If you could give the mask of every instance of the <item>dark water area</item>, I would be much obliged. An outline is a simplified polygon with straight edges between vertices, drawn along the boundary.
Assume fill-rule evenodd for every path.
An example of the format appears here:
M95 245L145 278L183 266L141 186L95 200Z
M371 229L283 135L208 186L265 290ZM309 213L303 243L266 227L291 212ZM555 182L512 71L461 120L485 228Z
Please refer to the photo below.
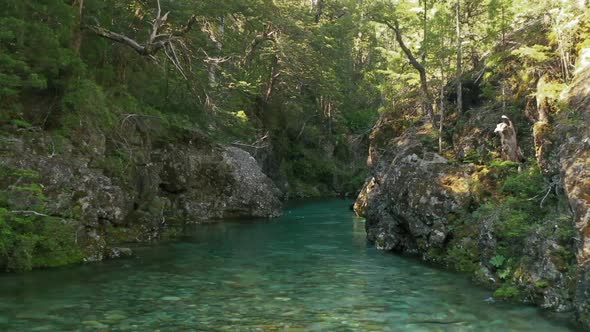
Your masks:
M271 220L239 221L197 225L176 241L137 249L135 258L30 273L0 275L0 331L538 331L574 331L564 318L531 306L501 303L487 303L491 291L474 286L467 277L425 265L418 261L375 250L365 240L364 223L352 214L349 201L329 200L292 205L286 209L283 217Z

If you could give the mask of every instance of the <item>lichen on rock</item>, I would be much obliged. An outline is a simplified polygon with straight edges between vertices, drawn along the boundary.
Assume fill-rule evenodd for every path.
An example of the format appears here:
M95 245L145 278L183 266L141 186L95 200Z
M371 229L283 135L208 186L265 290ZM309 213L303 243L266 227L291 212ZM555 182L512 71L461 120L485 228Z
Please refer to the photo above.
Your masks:
M9 199L5 204L7 209L30 211L66 222L72 226L65 236L72 239L70 246L83 254L72 260L95 261L129 255L129 251L118 244L124 242L141 242L159 239L165 234L174 233L185 224L227 217L274 217L281 213L281 193L248 153L235 147L225 147L213 142L204 135L193 131L140 121L128 122L125 129L125 150L121 150L108 138L101 149L83 150L79 146L101 139L92 137L99 135L104 140L104 134L89 131L76 142L44 132L27 133L15 132L12 136L2 137L4 142L0 157L0 166L11 171L0 174L0 193L7 192ZM37 175L30 181L39 191L38 196L19 195L14 183L25 182L18 173L24 170ZM11 250L18 250L17 246L7 249L6 255L12 255ZM34 263L26 263L24 269L35 267ZM33 252L26 260L36 260ZM3 268L11 269L0 259ZM61 145L56 153L56 141Z

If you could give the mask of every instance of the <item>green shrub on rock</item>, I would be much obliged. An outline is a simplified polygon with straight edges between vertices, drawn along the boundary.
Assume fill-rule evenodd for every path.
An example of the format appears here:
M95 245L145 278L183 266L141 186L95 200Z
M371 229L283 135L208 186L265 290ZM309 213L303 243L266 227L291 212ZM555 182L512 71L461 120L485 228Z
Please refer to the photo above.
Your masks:
M10 271L26 271L39 267L51 267L69 264L82 261L83 253L76 241L76 225L61 218L48 215L45 207L46 199L43 192L43 188L39 183L39 173L33 170L25 169L18 169L2 166L0 172L0 269Z
M520 296L520 292L519 291L516 287L508 285L503 285L503 286L497 289L493 294L494 298L502 300L509 300L518 298Z

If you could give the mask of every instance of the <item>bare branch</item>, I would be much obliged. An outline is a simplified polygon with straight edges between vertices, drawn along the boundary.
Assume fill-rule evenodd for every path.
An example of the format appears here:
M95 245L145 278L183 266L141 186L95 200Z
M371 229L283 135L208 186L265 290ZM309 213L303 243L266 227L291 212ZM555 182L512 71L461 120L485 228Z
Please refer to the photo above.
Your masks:
M272 41L273 43L277 43L276 35L277 31L273 27L271 23L270 23L265 26L265 30L260 34L256 35L253 41L249 45L247 53L242 62L242 65L245 65L250 62L251 57L253 56L259 45L265 41Z
M158 9L157 14L157 19L159 19L161 15L161 5L160 0L157 0L157 5Z
M185 53L182 58L190 58L190 50L180 37L188 33L197 21L196 15L192 15L184 26L177 30L172 30L167 23L170 12L166 12L162 17L162 10L160 0L157 0L157 14L151 25L151 30L148 35L148 40L144 43L140 43L134 39L120 33L114 32L96 25L88 25L84 27L99 36L127 46L143 56L147 57L157 63L156 54L163 49L167 59L169 59L185 79L188 79L176 50L174 44L178 44L181 51Z
M52 217L49 215L45 214L34 211L23 211L18 210L14 211L10 211L10 213L15 214L19 214L32 215L46 217Z
M97 35L110 40L120 43L124 44L130 47L138 53L145 56L150 54L146 54L146 47L141 45L134 40L124 35L110 31L101 27L95 26L86 26L87 29L91 31Z

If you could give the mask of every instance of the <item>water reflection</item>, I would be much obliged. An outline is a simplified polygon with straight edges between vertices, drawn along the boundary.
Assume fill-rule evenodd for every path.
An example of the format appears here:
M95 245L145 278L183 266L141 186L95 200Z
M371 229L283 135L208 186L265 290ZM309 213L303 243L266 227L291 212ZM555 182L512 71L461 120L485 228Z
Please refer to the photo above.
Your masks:
M484 301L490 295L488 291L473 287L467 278L426 266L412 260L377 251L366 245L363 220L354 217L346 201L326 201L290 207L280 219L201 225L193 228L178 242L138 250L136 258L57 270L39 271L22 275L3 275L0 280L0 331L58 331L81 330L144 331L419 331L567 331L571 328L559 319L547 319L542 312L532 307L503 304L489 304Z

